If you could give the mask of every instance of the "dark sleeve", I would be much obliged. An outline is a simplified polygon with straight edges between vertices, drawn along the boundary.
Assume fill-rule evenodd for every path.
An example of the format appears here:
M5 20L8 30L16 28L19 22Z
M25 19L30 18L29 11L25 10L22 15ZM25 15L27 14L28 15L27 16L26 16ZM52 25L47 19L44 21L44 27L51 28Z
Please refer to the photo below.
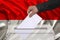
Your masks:
M50 1L40 4L36 5L36 6L40 13L41 12L46 10L50 10L55 8L59 6L60 6L60 0L48 0Z

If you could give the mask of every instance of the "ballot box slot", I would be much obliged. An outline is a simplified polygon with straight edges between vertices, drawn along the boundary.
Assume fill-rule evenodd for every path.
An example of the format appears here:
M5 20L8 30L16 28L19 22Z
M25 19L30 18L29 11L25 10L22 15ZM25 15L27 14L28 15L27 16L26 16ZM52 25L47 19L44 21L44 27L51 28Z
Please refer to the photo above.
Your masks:
M47 31L47 28L14 28L17 30L37 30L46 29Z

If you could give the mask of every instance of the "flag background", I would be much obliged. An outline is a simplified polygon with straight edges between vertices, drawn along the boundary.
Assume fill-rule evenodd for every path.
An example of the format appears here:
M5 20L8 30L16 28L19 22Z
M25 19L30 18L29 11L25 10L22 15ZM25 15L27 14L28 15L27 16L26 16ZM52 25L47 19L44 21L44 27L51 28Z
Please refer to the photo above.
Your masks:
M23 20L27 15L27 10L29 6L36 5L40 3L40 4L46 2L48 2L48 0L0 0L0 20ZM57 20L58 19L59 21L60 17L60 7L58 7L52 10L48 10L43 12L41 12L37 14L45 20Z

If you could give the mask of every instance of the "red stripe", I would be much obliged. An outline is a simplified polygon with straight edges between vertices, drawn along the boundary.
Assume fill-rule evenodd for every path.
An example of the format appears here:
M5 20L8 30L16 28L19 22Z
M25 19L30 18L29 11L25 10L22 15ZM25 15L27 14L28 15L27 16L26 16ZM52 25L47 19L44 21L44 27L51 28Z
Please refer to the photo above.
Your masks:
M48 0L34 0L32 1L32 0L0 0L0 11L2 10L5 10L6 11L6 13L2 13L0 12L0 20L6 20L8 18L9 20L23 20L27 16L27 10L29 6L36 5L40 3L44 3L44 2L47 2ZM60 7L57 8L52 10L48 10L49 11L41 12L40 14L37 15L41 16L42 18L46 20L54 20L57 19L57 18L60 19ZM5 14L7 14L7 16ZM3 16L2 18L1 16ZM8 17L6 18L6 17ZM3 11L4 12L4 11Z

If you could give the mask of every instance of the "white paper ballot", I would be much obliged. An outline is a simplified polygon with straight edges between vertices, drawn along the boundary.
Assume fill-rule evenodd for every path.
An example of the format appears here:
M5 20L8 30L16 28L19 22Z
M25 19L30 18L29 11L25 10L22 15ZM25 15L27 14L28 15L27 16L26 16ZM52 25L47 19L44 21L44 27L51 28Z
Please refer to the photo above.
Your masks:
M24 30L24 29L28 28L26 29L31 28L29 29L34 28L36 28L38 23L42 20L42 18L36 14L34 15L33 15L30 19L29 14L22 23L16 27L15 32L16 33L20 33L22 35L20 35L22 39L22 40L27 38L30 34L31 33L35 30ZM22 28L23 30L21 30ZM18 29L19 29L19 30L18 31Z
M36 14L34 15L30 18L28 15L23 22L18 26L15 28L35 28L37 25L42 19L41 17Z

